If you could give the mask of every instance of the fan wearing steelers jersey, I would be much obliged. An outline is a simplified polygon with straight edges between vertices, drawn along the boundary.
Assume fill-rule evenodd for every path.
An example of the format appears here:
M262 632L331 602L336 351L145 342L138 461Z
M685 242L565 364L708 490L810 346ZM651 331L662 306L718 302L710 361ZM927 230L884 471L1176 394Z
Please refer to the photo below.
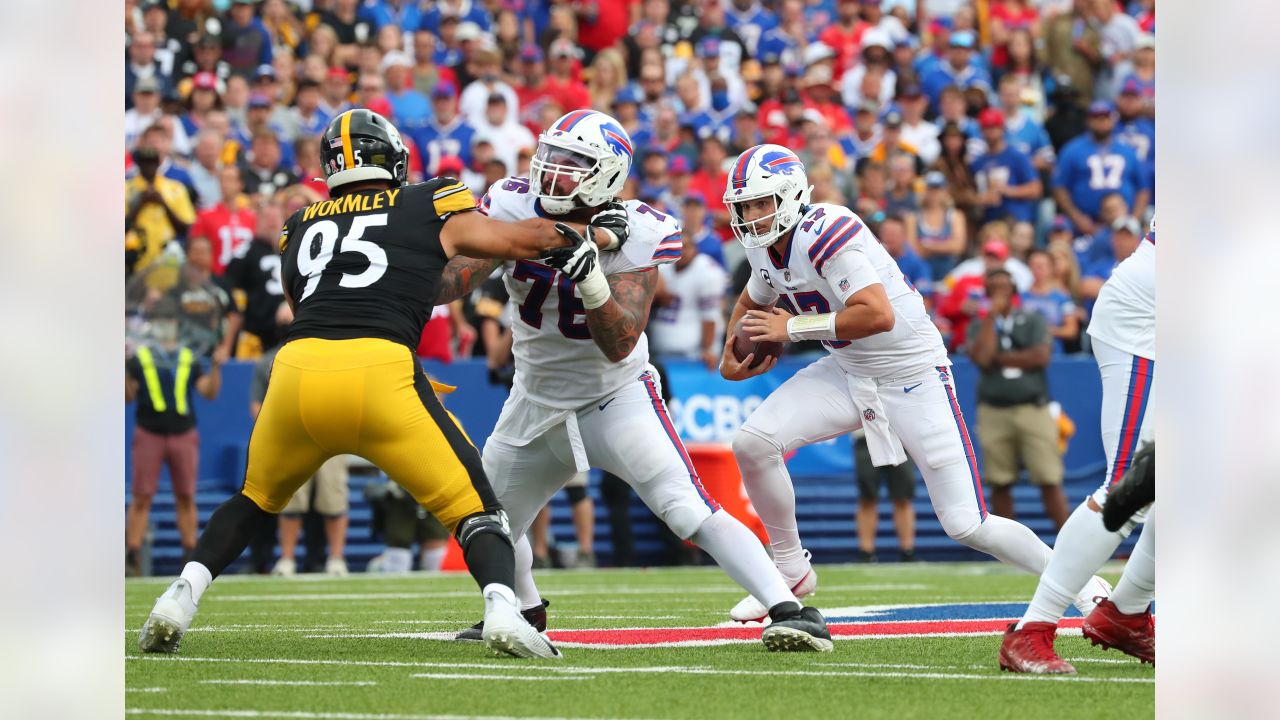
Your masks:
M321 140L321 160L333 198L304 207L287 220L280 241L285 295L296 313L285 343L274 360L266 397L250 438L243 489L214 512L181 576L158 600L138 639L144 651L176 652L207 586L241 553L261 520L280 512L299 487L331 456L355 453L375 463L454 533L485 600L486 643L495 650L522 657L559 657L559 652L521 617L515 604L513 547L506 515L489 485L477 451L451 414L444 408L412 352L433 305L443 267L458 253L506 259L537 258L581 237L574 228L539 219L518 223L502 223L475 212L476 200L464 185L448 177L405 186L408 153L396 128L379 114L359 108L335 117Z
M952 539L1029 572L1042 573L1053 552L1027 526L986 512L973 446L961 414L947 352L919 294L904 277L896 263L856 213L839 205L809 202L810 189L802 162L783 146L768 144L747 149L734 163L723 198L730 211L731 227L746 251L752 274L731 315L730 328L741 320L752 341L821 341L829 354L791 376L754 410L732 442L748 496L768 531L776 564L798 598L814 592L818 581L797 529L794 492L783 458L795 449L863 428L874 465L900 465L909 455L920 469L942 528ZM772 357L753 368L750 355L739 362L732 351L732 333L722 356L721 375L733 381L766 373L777 364ZM767 606L749 596L729 612L739 621L760 620ZM1089 586L1081 596L1084 605L1096 592Z
M562 117L540 136L528 179L512 177L494 183L480 205L490 217L513 221L539 217L577 218L598 208L630 228L625 243L601 253L587 241L555 252L546 262L521 261L505 265L502 275L517 313L513 328L514 386L482 454L485 469L510 519L517 541L516 589L526 618L545 627L545 606L532 577L532 553L523 535L541 508L575 474L595 466L623 478L675 534L704 548L735 581L763 600L774 622L761 636L770 650L831 650L831 639L820 613L797 603L757 539L706 492L662 400L657 374L649 363L647 342L643 332L657 284L656 266L681 257L681 229L677 220L638 201L614 202L630 170L632 148L625 130L614 118L599 112L579 109ZM446 269L437 303L446 303L482 283L500 262L455 258ZM488 630L487 621L461 633L458 639L475 639Z

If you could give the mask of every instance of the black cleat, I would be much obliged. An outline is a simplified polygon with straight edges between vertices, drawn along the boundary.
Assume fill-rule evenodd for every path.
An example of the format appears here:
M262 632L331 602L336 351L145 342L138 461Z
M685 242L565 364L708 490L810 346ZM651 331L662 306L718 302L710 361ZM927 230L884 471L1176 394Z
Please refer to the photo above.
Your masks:
M762 632L762 641L769 651L806 651L829 652L833 650L833 643L824 618L816 608L810 607L801 608L797 602L784 602L770 609L771 624Z
M551 602L543 597L542 605L521 611L521 614L528 623L541 633L546 631L547 623L547 614L546 610ZM484 622L482 621L462 631L455 636L455 640L464 641L482 641Z

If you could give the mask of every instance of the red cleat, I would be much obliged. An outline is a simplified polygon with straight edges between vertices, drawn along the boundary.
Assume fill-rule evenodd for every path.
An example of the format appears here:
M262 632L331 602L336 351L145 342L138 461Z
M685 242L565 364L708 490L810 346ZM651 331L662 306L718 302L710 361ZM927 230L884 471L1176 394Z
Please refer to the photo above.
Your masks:
M1082 627L1083 635L1091 641L1093 645L1100 645L1105 649L1117 649L1144 662L1154 664L1155 654L1155 634L1153 617L1149 608L1140 614L1123 614L1111 600L1103 600L1085 619Z
M1010 624L1004 635L999 655L999 662L1002 669L1013 672L1037 674L1075 674L1076 670L1072 665L1059 657L1054 649L1054 640L1057 624L1041 622L1025 623L1021 630L1016 630L1016 623Z

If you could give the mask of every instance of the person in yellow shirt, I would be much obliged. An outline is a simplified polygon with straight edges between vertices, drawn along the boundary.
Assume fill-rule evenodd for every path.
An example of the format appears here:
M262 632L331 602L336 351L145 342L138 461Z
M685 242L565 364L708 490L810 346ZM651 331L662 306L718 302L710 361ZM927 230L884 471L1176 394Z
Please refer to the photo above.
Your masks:
M159 175L160 157L157 151L150 147L138 147L132 155L139 171L138 175L126 182L126 265L130 273L143 269L158 257L169 241L185 235L195 218L195 212L186 188L179 182Z

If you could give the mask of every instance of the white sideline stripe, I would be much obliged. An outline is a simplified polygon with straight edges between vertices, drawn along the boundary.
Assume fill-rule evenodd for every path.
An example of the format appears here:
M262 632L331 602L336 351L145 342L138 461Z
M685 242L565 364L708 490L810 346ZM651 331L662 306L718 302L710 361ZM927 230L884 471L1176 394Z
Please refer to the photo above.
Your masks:
M276 686L374 686L379 684L375 681L324 681L290 680L246 679L212 679L199 681L202 684L227 685L253 685Z
M306 720L595 720L590 718L558 718L536 717L497 716L431 715L386 714L335 712L314 712L287 710L276 711L248 709L242 710L220 709L170 709L126 708L126 715L178 716L193 717L271 718Z
M1154 684L1154 678L1106 678L1071 676L1049 676L1006 673L994 674L883 672L870 672L854 670L825 671L817 670L736 670L705 667L671 666L607 667L565 666L530 666L522 669L531 672L543 672L576 675L619 674L678 674L720 676L809 677L882 677L902 679L997 680L1103 683L1123 683ZM320 665L375 667L478 668L491 670L500 667L493 664L432 662L330 660L286 658L207 658L184 656L166 657L144 656L126 656L126 660L137 660L163 662L204 662L249 664Z
M274 602L359 600L368 601L416 599L473 598L478 594L473 590L463 591L369 593L273 593L222 595L214 593L207 596L217 601L236 602ZM570 597L577 596L616 595L741 594L741 588L732 586L681 588L674 587L603 586L594 588L548 588L548 592L554 595ZM924 590L932 586L921 584L867 584L860 585L822 586L820 591L879 591ZM134 605L150 605L154 600L136 601Z
M125 692L159 693L167 692L167 688L161 687L141 687L137 688L126 688Z
M533 676L511 675L475 674L457 673L416 673L409 676L413 678L435 679L493 680L542 681L579 680L593 680L594 676L581 675L567 676Z

